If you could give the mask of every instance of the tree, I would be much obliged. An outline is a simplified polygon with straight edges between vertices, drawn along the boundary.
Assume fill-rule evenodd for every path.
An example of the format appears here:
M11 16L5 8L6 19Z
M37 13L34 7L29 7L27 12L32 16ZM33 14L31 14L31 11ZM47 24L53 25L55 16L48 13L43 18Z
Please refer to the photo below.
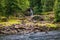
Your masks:
M6 4L5 9L6 17L10 17L9 16L19 12L22 11L26 10L29 6L29 4L28 0L5 0L5 6Z
M42 8L43 12L45 12L53 11L53 8L55 0L42 0L41 3L42 1L43 10Z
M16 13L18 8L20 11L20 9L18 5L17 6L18 1L14 0L5 0L5 6L6 4L5 9L5 11L6 17L10 17L9 16L14 14L15 11Z
M56 0L55 3L54 9L55 15L56 20L55 18L56 23L57 22L60 22L60 0Z
M29 0L19 0L19 4L17 4L21 6L19 7L23 10L21 11L24 11L29 8L30 4L29 5Z
M41 0L29 0L30 2L30 7L33 8L35 14L40 14L42 11L42 7Z
M2 16L4 12L4 5L3 1L5 0L0 0L0 16Z

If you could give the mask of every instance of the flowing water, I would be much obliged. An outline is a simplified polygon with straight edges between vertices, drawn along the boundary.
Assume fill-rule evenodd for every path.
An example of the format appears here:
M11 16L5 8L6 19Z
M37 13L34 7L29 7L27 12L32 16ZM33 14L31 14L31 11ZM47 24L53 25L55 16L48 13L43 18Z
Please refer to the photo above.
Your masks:
M47 35L45 32L41 32L33 33L33 32L28 34L20 35L2 35L0 36L0 40L60 40L60 31L49 31Z
M34 10L30 9L31 17L33 17L33 11Z

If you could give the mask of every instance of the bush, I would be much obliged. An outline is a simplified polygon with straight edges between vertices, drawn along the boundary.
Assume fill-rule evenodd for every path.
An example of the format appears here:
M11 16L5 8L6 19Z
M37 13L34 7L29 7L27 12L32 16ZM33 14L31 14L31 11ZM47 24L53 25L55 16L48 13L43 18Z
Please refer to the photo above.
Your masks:
M53 11L53 8L55 0L42 0L43 11L46 12Z
M30 9L27 9L24 13L25 16L31 16L31 14Z
M56 17L55 21L57 22L60 22L60 2L57 1L59 0L56 0L55 9L54 7L55 14L55 19Z
M7 22L9 20L5 17L2 17L1 20L3 22Z

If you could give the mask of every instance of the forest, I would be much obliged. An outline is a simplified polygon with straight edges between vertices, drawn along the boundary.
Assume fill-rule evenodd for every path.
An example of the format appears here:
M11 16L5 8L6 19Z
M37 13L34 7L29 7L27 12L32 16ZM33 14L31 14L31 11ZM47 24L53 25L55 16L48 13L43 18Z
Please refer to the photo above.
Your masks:
M56 20L56 21L60 21L59 18L59 10L60 6L59 8L60 3L59 5L59 0L37 0L39 1L33 0L0 0L0 18L3 17L7 17L7 19L11 16L17 16L24 15L26 10L30 8L32 8L34 12L34 15L38 15L48 13L46 14L50 14L47 12L54 12Z
M53 30L59 30L60 26L60 2L59 4L60 0L0 0L0 29L1 31L0 32L3 34L14 34L20 32L20 30L25 30L24 33L25 31L29 32L36 31L36 30L41 31L45 31L48 32L46 30L50 31ZM26 31L29 30L31 31ZM13 33L12 31L13 29ZM6 30L6 28L7 28L7 29ZM32 28L32 29L31 30L31 28ZM41 28L42 28L42 29L41 30ZM43 30L43 29L44 29L45 30ZM7 31L8 31L8 32L7 33Z
M39 1L33 0L0 0L0 20L2 16L3 17L7 17L5 18L9 19L9 17L13 16L11 17L15 16L14 17L22 15L22 16L26 13L27 9L32 8L34 13L34 15L46 14L50 14L47 12L52 12L53 14L53 11L55 15L55 19L57 22L60 21L59 16L60 11L59 13L60 9L59 11L60 6L59 8L60 3L59 5L59 0L37 0Z

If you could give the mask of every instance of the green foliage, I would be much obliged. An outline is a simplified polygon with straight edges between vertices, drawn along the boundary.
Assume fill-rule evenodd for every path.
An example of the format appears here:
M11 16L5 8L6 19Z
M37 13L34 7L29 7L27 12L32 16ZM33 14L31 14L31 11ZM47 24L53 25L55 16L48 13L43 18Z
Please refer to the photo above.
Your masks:
M56 21L60 21L60 0L0 0L0 16L7 16L5 17L9 18L9 16L16 15L22 15L24 12L25 11L29 8L31 7L33 10L35 15L36 14L41 14L46 12L53 11L53 9L54 9ZM55 3L55 4L54 5L54 3ZM54 6L54 7L53 8L53 6Z
M60 1L58 0L56 0L55 3L54 9L55 15L56 20L55 18L56 23L57 22L60 22Z
M7 14L6 17L10 17L9 16L14 14L15 13L16 13L20 10L22 9L18 6L18 0L6 0L5 2L6 6L5 9L5 14Z
M55 0L42 0L42 4L43 10L42 8L43 12L45 12L53 11L53 8Z
M36 0L38 1L34 0L30 0L30 7L33 7L34 13L37 14L42 14L42 12L46 12L53 11L53 8L55 0Z
M1 20L0 18L1 22L7 22L9 20L5 17L2 17Z
M23 10L21 11L25 11L28 7L29 9L30 3L29 5L29 0L19 0L19 4L17 4L21 6L19 7Z
M11 15L13 15L22 11L25 11L29 6L29 1L27 0L0 0L0 14L6 16L7 18Z
M4 8L5 4L4 6L4 0L0 0L0 16L1 16L5 15L3 14L4 12Z
M33 8L34 13L36 14L37 12L37 14L41 14L42 10L41 0L30 0L30 7Z

